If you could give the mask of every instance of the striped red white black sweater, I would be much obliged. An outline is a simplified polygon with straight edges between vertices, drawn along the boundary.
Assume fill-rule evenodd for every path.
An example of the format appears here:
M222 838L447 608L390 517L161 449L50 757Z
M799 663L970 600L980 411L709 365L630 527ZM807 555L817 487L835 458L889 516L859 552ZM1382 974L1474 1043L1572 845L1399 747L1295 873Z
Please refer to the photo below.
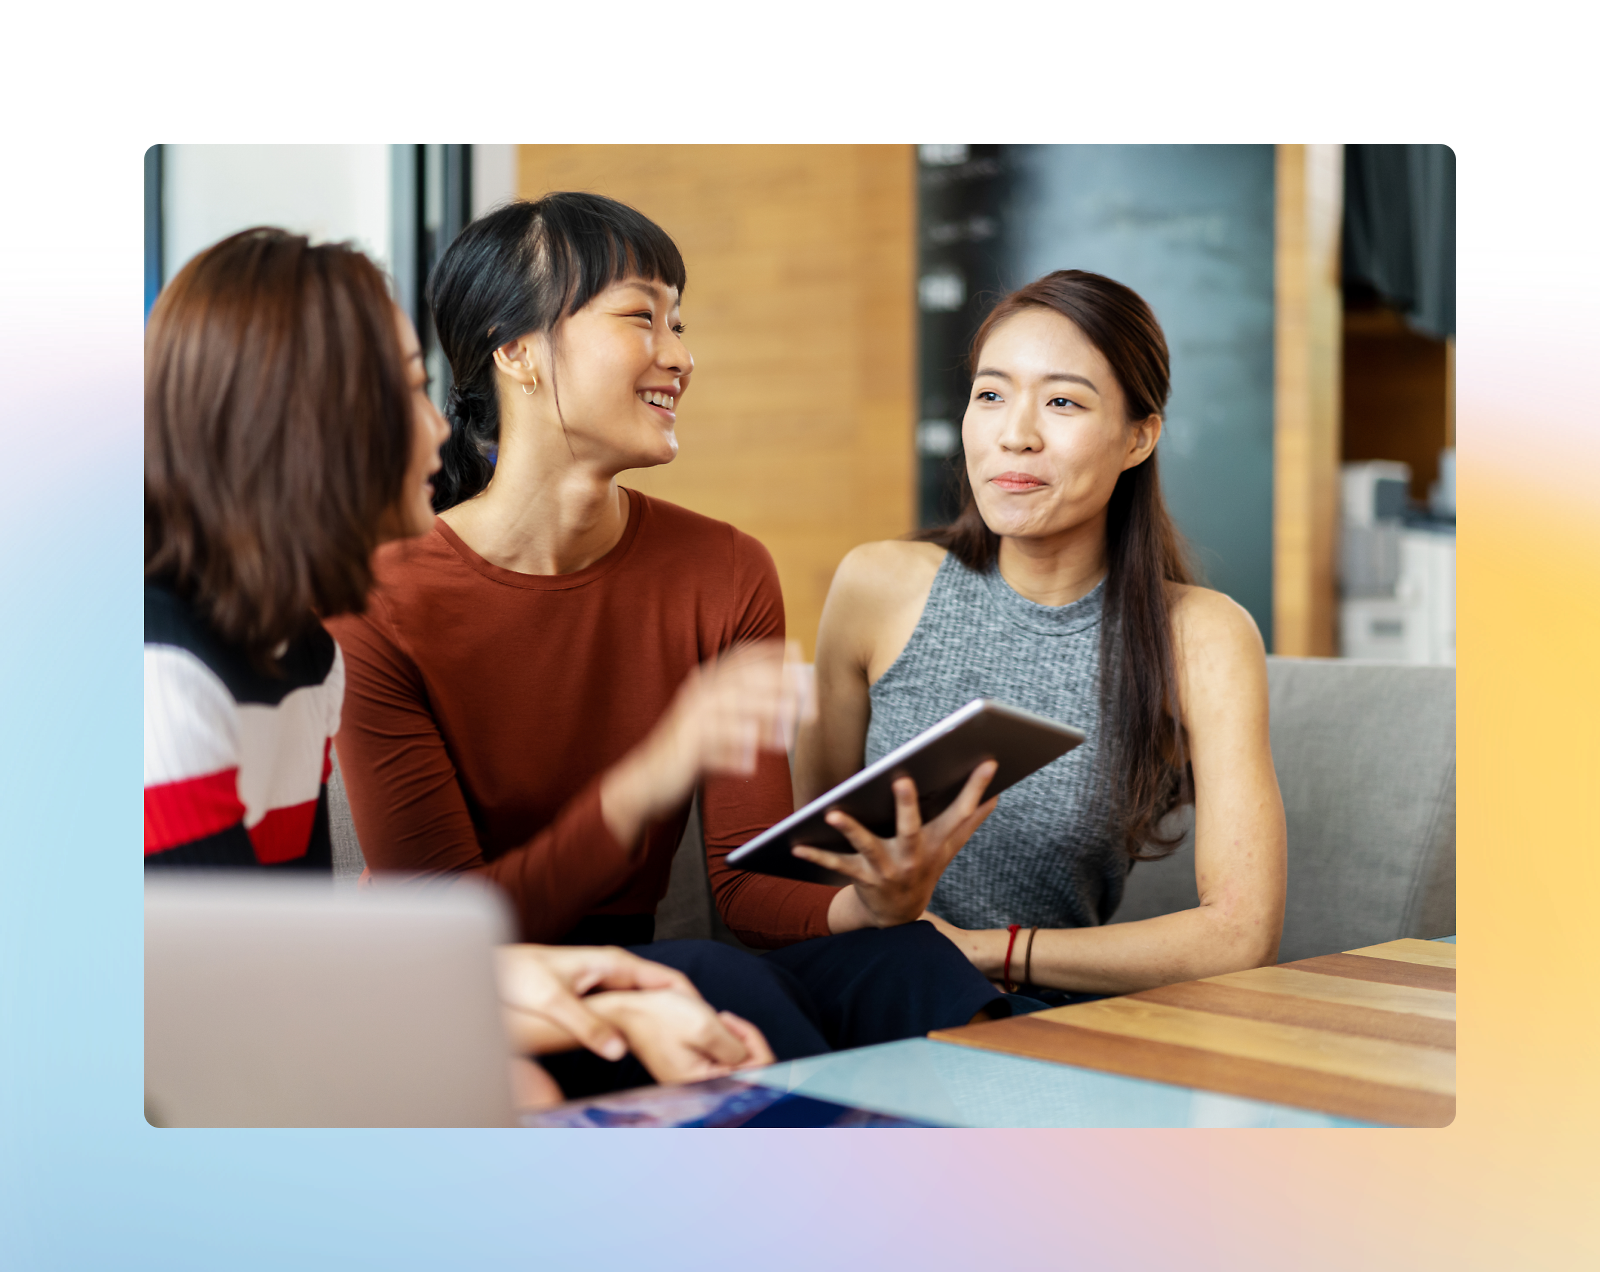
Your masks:
M336 642L319 624L290 643L280 657L281 677L258 672L242 653L218 639L183 600L162 585L145 584L144 713L145 866L255 866L332 870L325 783L331 771L331 741L338 728L344 688L344 665Z

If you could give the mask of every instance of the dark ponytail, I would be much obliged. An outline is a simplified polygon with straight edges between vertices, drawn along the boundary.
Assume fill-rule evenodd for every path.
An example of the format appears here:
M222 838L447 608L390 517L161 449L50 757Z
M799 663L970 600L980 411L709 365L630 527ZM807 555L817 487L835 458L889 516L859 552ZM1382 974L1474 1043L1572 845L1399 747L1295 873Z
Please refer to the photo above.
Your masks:
M1180 840L1162 835L1157 827L1168 811L1192 799L1192 783L1179 716L1167 586L1194 581L1184 545L1167 511L1160 485L1156 451L1120 475L1107 508L1107 565L1101 629L1101 733L1099 751L1101 795L1128 854L1138 860L1166 855ZM1164 334L1148 304L1132 290L1104 276L1077 270L1056 271L1008 295L988 314L971 345L969 371L975 371L983 345L1001 322L1028 308L1047 308L1072 321L1108 360L1123 390L1130 423L1163 413L1170 391L1170 361ZM999 537L982 521L964 464L959 471L962 510L953 523L914 536L945 547L972 570L989 570L998 560Z
M641 213L615 200L589 193L551 193L535 202L515 201L471 223L448 247L428 279L427 298L439 343L450 365L453 383L445 408L452 432L441 450L442 469L435 477L434 509L440 512L480 493L489 483L501 427L493 350L529 333L549 332L614 283L632 275L664 283L682 293L686 279L682 256L669 236Z

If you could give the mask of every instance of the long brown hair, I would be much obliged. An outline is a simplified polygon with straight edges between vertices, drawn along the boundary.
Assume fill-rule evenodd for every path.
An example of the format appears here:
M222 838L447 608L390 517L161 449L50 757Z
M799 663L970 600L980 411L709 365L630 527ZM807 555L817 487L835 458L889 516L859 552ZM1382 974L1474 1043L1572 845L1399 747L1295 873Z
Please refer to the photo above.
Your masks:
M1157 825L1170 810L1193 797L1185 744L1180 725L1167 586L1194 581L1184 544L1167 511L1161 489L1155 450L1146 459L1120 475L1107 506L1106 570L1100 643L1101 795L1128 854L1138 860L1162 856L1177 846L1178 837L1162 837ZM1130 423L1163 413L1170 391L1170 359L1163 331L1147 303L1131 289L1102 275L1076 270L1054 271L1005 297L990 312L972 340L968 373L975 373L982 348L998 324L1028 308L1050 309L1075 324L1107 359L1123 390ZM971 570L985 571L997 565L1000 538L982 520L964 463L959 474L962 510L954 522L914 536L946 548Z
M399 498L410 451L412 411L393 305L382 272L361 253L346 245L320 245L276 229L256 227L223 240L184 265L150 311L145 344L145 576L174 588L222 638L266 671L274 668L273 650L323 617L361 610L372 583L371 562L383 516Z

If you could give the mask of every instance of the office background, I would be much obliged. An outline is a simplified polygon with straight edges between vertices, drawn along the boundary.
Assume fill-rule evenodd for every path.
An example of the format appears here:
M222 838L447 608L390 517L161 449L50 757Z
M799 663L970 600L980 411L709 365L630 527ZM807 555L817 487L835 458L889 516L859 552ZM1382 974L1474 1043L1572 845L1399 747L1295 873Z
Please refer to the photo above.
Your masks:
M507 199L562 189L596 190L637 206L675 237L689 267L684 312L698 371L679 426L680 456L671 466L627 474L626 483L738 525L767 544L778 564L792 633L809 653L834 567L849 548L953 517L967 343L998 295L1056 268L1088 268L1127 283L1149 300L1169 335L1174 386L1161 445L1163 487L1203 578L1249 610L1274 653L1408 657L1405 650L1370 649L1340 635L1340 543L1368 548L1345 595L1367 601L1358 618L1406 627L1399 511L1375 531L1338 532L1340 461L1408 461L1417 516L1453 439L1454 155L1444 146L920 145L916 146L159 146L146 155L146 298L196 251L233 229L273 222L322 238L350 238L386 264L423 340L441 404L450 373L432 340L421 282L465 221ZM1453 617L1453 505L1415 541L1448 547L1445 595L1412 606ZM1410 661L1451 661L1436 650Z

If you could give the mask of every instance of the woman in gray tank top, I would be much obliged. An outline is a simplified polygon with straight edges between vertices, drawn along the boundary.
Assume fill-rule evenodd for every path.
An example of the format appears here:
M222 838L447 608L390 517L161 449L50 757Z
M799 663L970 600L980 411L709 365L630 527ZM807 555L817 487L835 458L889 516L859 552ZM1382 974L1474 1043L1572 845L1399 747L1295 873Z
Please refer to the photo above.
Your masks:
M1283 918L1286 831L1268 740L1264 649L1249 614L1225 596L1193 584L1161 496L1156 453L1169 386L1165 337L1144 300L1118 282L1079 271L1058 271L1001 300L973 340L972 390L963 424L963 510L956 522L911 540L862 545L840 564L825 607L816 648L820 717L802 733L796 759L796 796L807 801L977 697L994 698L1079 726L1089 741L984 805L988 816L953 850L925 913L985 974L1009 989L1026 981L1039 993L1122 993L1274 962ZM1160 831L1166 813L1194 803L1197 908L1111 927L1130 863L1175 847ZM908 788L897 837L883 841L838 815L859 855L795 850L848 876L879 874L918 853L921 833Z

